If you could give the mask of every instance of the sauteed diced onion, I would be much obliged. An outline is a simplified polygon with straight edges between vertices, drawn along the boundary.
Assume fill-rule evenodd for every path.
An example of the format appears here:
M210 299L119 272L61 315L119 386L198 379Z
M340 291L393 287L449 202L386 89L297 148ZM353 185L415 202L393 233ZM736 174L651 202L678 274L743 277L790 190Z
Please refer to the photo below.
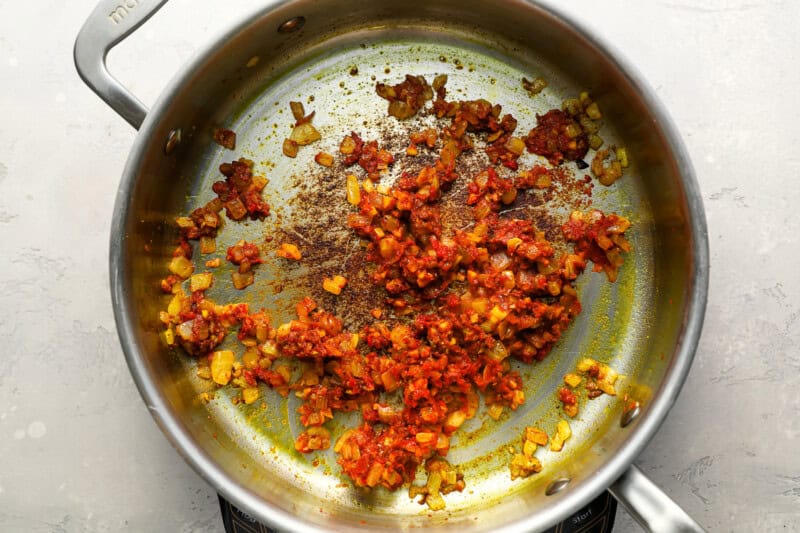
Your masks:
M396 154L397 144L385 139L363 139L357 131L344 132L336 154L319 151L313 158L337 184L338 200L351 211L342 223L359 241L360 265L366 265L368 280L382 295L366 309L362 327L352 327L331 311L358 296L354 279L327 269L310 287L311 294L299 297L291 319L274 325L268 313L240 303L217 304L210 297L217 289L213 272L197 272L193 256L198 249L205 257L196 264L230 273L230 285L242 292L259 283L259 265L265 261L289 267L283 259L302 263L291 268L314 266L319 250L270 237L262 242L226 241L225 224L246 220L261 221L272 214L261 194L270 181L256 173L254 162L243 158L219 165L224 179L213 184L215 199L175 221L180 236L160 289L172 296L158 318L164 326L163 341L198 358L197 376L213 385L240 388L232 401L244 408L293 394L299 401L297 416L304 429L295 436L294 449L308 455L332 447L342 472L357 487L395 489L406 485L410 496L435 511L445 507L444 494L465 489L464 475L446 460L454 436L480 414L482 402L487 416L498 421L527 403L525 384L511 361L533 364L547 356L582 308L575 282L590 265L613 283L631 246L624 236L631 223L623 216L591 209L587 200L566 219L540 228L523 210L520 199L534 196L541 206L571 185L589 197L591 177L575 178L567 163L583 168L588 150L599 148L602 113L586 92L537 117L525 136L517 132L518 120L488 99L447 100L447 75L440 74L429 84L423 76L408 75L398 84L377 83L375 92L388 102L388 114L408 127L408 143ZM608 365L585 358L557 392L565 417L577 417L582 396L616 395L617 374ZM561 418L550 436L537 426L528 427L509 464L511 479L524 478L548 468L536 455L547 444L552 452L561 451L572 434L569 422ZM281 147L286 157L299 157L301 148L322 139L301 102L289 102L295 125ZM591 168L604 185L616 180L629 162L627 150L618 147L610 164L604 165L611 151L599 151ZM336 434L329 422L342 412L360 412L361 422ZM442 200L455 198L466 221L462 228L446 221ZM548 86L543 78L522 82L532 96ZM216 243L227 245L224 267ZM427 475L423 483L414 483L420 469ZM205 391L201 400L212 401L214 391Z

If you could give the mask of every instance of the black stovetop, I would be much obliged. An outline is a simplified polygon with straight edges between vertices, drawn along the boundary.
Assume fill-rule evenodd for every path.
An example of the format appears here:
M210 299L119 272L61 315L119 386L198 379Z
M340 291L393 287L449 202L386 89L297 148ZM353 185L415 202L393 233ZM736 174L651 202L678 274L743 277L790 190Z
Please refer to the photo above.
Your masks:
M543 533L608 533L612 531L616 512L617 502L608 492L604 493L561 523ZM258 522L246 513L238 509L220 495L219 499L222 513L222 518L226 533L276 533L271 529Z

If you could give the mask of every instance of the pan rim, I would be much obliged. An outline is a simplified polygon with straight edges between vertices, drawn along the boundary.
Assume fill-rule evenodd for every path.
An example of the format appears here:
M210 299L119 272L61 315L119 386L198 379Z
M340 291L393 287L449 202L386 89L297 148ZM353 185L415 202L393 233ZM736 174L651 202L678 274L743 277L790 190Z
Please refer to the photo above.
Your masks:
M556 524L598 495L624 473L653 437L678 397L692 363L699 341L706 307L709 276L709 255L706 221L698 183L688 153L670 116L638 70L617 50L593 31L551 6L525 0L524 4L538 10L576 33L621 73L626 82L648 108L656 122L655 126L680 175L691 238L691 266L682 327L671 363L652 402L631 429L631 433L608 461L553 502L516 522L504 525L498 531L511 531L543 529ZM217 48L247 28L252 22L292 2L288 0L268 1L252 13L247 14L194 54L169 82L146 117L127 159L117 193L111 231L109 272L112 300L117 330L128 366L140 393L156 423L172 445L190 466L228 500L266 524L280 530L325 531L241 486L208 456L192 437L180 418L169 409L164 396L150 376L140 354L133 323L134 312L127 304L125 281L128 267L124 259L125 248L123 243L132 195L140 162L144 158L150 139L158 130L160 119L170 107L187 81Z

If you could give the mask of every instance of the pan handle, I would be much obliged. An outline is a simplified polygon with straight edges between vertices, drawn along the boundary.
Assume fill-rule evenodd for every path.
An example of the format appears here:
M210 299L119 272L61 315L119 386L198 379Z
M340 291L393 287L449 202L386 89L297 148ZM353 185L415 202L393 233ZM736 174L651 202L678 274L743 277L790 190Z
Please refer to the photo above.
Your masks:
M614 483L608 489L637 522L650 532L703 533L704 529L656 485L635 465L631 465L629 469Z
M83 81L114 110L137 130L144 120L148 110L132 93L109 73L106 63L106 57L109 51L152 16L168 0L101 0L89 16L77 36L74 47L74 61L78 72Z

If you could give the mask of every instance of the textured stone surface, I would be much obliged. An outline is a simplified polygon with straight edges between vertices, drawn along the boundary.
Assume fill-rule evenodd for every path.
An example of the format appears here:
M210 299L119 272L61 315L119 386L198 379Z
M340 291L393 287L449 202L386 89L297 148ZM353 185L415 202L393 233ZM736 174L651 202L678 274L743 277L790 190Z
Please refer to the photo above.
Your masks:
M0 1L0 245L4 257L0 274L0 334L4 352L0 360L0 531L220 531L215 492L180 460L153 423L129 376L116 339L107 280L108 229L117 182L135 132L81 83L72 67L72 41L93 4L92 0L19 2ZM709 307L695 366L672 413L637 463L650 477L710 531L800 530L800 348L798 253L800 160L792 143L800 133L796 93L800 78L796 25L800 12L798 2L758 0L667 0L643 2L575 0L562 7L617 47L641 71L671 112L694 160L707 211L712 263ZM114 72L145 102L153 102L170 76L208 37L261 2L220 3L209 0L174 0L109 58ZM637 531L637 525L622 515L617 531Z

